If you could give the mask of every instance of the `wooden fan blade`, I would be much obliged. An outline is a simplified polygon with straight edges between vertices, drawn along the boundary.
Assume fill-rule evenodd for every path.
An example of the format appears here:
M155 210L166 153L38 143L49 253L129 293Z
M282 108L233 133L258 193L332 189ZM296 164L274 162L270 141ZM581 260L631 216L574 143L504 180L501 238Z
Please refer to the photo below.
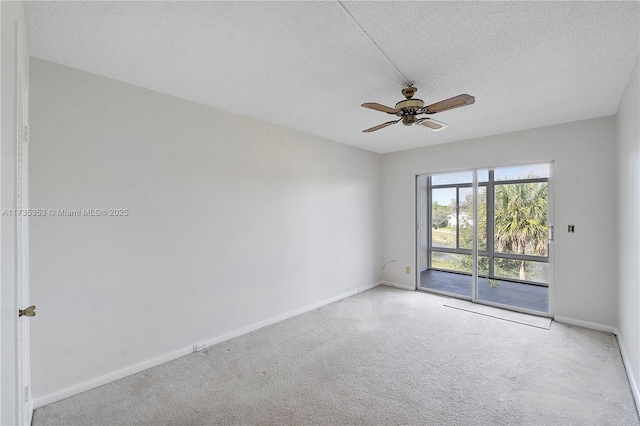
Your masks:
M360 106L367 108L373 109L378 111L385 112L389 114L395 114L399 111L397 109L376 103L364 103Z
M475 102L475 98L467 94L462 94L457 96L429 105L423 108L423 112L427 114L433 114L464 106L473 104Z
M449 126L445 123L439 121L428 118L424 118L417 121L417 124L428 128L433 131L438 131L446 129Z
M375 131L391 125L396 123L400 121L401 119L397 120L391 121L375 126L370 128L362 131L366 133Z

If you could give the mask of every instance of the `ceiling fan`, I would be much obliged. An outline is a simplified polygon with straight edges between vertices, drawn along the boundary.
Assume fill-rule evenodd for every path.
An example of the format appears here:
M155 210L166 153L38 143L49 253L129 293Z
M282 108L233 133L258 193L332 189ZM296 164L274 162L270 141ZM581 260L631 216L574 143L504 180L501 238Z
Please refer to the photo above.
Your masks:
M401 117L397 120L391 121L363 130L364 133L372 132L402 121L404 125L408 126L416 124L426 127L433 131L438 131L444 129L449 125L427 117L418 118L417 115L422 114L433 114L464 106L474 104L475 98L467 94L463 94L425 106L423 101L419 99L413 99L413 96L417 90L412 84L402 89L402 94L406 99L396 103L395 108L390 107L376 103L363 103L361 106Z

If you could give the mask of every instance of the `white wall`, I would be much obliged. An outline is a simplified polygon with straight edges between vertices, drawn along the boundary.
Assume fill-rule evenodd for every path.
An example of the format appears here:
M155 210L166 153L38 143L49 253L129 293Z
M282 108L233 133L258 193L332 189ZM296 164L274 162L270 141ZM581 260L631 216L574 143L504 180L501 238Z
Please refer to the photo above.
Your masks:
M616 234L617 203L616 190L615 117L601 118L404 151L383 155L383 260L398 259L384 269L383 280L414 287L414 276L405 273L405 265L415 270L415 176L424 173L435 173L553 161L552 190L555 194L555 272L553 292L556 316L612 327L616 325L617 281ZM575 225L576 233L567 233L568 224Z
M618 224L619 282L618 313L618 324L621 349L626 359L626 364L637 404L640 411L640 397L638 389L640 382L640 172L640 96L639 77L640 71L638 61L636 61L635 67L625 90L617 115L617 127L619 196L620 200Z
M32 324L33 389L36 398L48 402L69 394L59 390L82 383L100 383L95 378L211 338L341 296L378 282L381 265L381 159L380 155L33 58L31 74L31 207L48 209L127 208L129 217L45 217L31 220L32 299L38 303L38 320Z

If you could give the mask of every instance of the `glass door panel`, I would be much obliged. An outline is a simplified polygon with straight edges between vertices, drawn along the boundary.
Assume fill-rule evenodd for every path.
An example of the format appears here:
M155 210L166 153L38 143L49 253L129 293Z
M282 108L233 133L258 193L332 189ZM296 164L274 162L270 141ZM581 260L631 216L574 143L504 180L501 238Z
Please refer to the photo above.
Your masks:
M529 311L548 313L549 282L548 251L549 247L548 234L548 206L549 164L543 164L490 170L484 198L479 196L480 215L488 221L485 229L478 228L478 234L489 238L485 245L488 267L485 275L479 270L477 300Z
M429 210L426 265L422 263L418 288L435 292L471 299L473 286L473 229L474 225L473 172L437 175L427 177L425 182L419 184L426 187L427 206Z

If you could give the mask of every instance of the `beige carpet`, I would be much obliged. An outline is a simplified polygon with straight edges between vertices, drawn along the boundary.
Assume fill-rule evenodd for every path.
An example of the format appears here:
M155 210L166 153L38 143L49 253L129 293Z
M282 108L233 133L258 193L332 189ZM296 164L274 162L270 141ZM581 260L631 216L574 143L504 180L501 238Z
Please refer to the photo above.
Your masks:
M547 330L442 306L442 297L384 287L380 287L217 345L213 347L37 410L34 416L34 425L96 425L100 424L135 425L265 424L278 425L402 424L427 425L638 425L638 417L614 335L555 323Z

